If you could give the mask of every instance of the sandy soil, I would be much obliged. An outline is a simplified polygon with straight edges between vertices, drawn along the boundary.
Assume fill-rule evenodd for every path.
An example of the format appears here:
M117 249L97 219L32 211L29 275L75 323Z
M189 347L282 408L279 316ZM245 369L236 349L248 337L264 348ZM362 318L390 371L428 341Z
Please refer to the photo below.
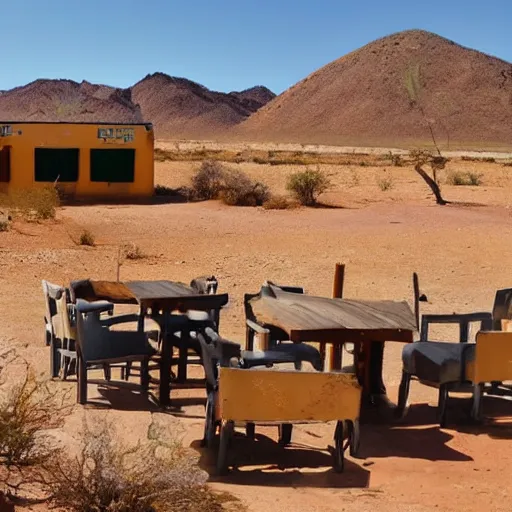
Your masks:
M412 299L412 271L419 272L421 289L430 302L422 304L422 312L462 312L491 309L495 289L511 286L506 255L512 247L511 200L512 168L464 161L463 165L484 174L482 187L442 187L446 197L456 203L445 207L435 206L423 182L408 168L329 168L335 188L322 199L340 208L268 211L258 208L229 208L218 203L74 206L62 207L55 222L39 224L15 223L11 231L0 234L0 307L5 312L0 327L0 342L14 345L42 373L47 373L48 349L43 346L43 311L41 278L64 284L75 278L115 279L118 245L134 241L150 257L122 264L121 279L177 279L185 282L207 272L218 276L222 291L230 292L230 304L221 317L221 333L235 340L243 340L243 292L257 291L264 280L303 285L310 294L330 295L335 261L347 263L345 296L356 298ZM249 510L358 511L368 510L395 511L510 511L510 467L512 463L512 404L501 399L486 399L485 415L500 415L501 422L487 421L483 427L470 427L464 420L465 399L454 399L449 428L439 429L435 422L435 391L413 384L410 395L413 404L405 422L398 424L375 412L365 418L360 459L350 459L342 476L332 473L326 447L331 442L334 425L297 426L292 447L284 450L276 446L277 429L257 429L258 441L235 440L237 469L224 479L212 478L212 485L238 496ZM173 394L175 410L163 415L135 394L91 387L90 399L101 406L75 407L60 436L70 444L84 414L110 418L128 440L144 435L148 424L155 416L199 452L201 466L212 471L212 456L198 448L203 426L204 390L179 390ZM156 183L174 187L187 184L195 165L187 163L157 163ZM401 368L401 344L388 343L385 355L385 379L391 399L395 401ZM277 192L285 190L285 177L293 168L241 164L241 168L269 184ZM97 236L96 248L78 247L72 240L85 227ZM376 182L384 171L391 174L395 186L383 193ZM54 382L56 388L75 390L73 383ZM438 336L455 336L451 331L433 331Z

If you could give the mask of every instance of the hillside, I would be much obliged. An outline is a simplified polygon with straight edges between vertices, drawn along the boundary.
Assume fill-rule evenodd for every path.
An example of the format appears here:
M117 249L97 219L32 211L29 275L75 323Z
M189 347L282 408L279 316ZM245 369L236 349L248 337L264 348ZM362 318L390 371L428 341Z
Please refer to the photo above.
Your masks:
M233 92L228 94L212 91L201 85L183 78L176 78L160 73L156 73L146 77L132 87L132 100L139 105L144 119L151 120L156 127L158 136L167 136L173 138L203 138L214 137L246 119L250 115L276 95L264 87L258 87L241 92Z
M14 121L62 121L85 122L103 121L114 122L139 122L143 120L140 110L131 100L131 91L104 86L94 85L87 82L78 83L70 80L47 80L41 79L24 86L3 92L0 96L0 119Z
M130 88L124 89L90 83L86 81L79 83L69 80L37 80L25 86L0 92L0 120L22 121L125 122L153 122L158 137L185 138L195 138L214 137L244 120L276 95L262 85L241 92L221 93L212 91L197 83L181 78L176 78L160 73L148 76Z
M249 140L258 140L356 145L406 145L429 142L430 138L426 118L432 125L436 138L443 147L460 145L476 147L512 145L512 64L476 51L465 48L434 34L417 30L392 35L371 43L323 67L289 89L261 109L238 127L236 136ZM422 107L425 113L424 117L418 107Z

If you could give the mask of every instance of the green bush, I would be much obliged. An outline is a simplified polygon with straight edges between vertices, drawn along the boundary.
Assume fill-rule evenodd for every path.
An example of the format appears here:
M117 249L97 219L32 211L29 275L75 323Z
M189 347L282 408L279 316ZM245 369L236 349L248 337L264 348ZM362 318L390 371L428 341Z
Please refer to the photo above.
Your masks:
M10 193L6 200L9 210L27 220L43 220L54 219L56 215L56 211L60 204L60 200L58 191L53 185L48 185L43 187L37 187L17 190Z
M314 206L317 202L318 196L330 188L331 184L327 175L319 169L314 170L310 169L306 169L306 170L293 173L288 177L287 188L296 198L302 205L309 206Z

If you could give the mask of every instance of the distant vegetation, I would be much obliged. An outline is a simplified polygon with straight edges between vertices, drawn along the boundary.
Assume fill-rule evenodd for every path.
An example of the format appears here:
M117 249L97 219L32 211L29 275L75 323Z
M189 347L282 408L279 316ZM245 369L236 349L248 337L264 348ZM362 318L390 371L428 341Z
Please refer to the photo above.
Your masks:
M451 185L458 186L478 186L482 184L482 174L471 172L452 171L447 174L447 183Z
M329 189L331 185L329 178L324 172L319 169L314 170L310 169L305 169L307 170L297 172L290 175L287 184L287 188L303 206L313 206L317 204L318 196Z

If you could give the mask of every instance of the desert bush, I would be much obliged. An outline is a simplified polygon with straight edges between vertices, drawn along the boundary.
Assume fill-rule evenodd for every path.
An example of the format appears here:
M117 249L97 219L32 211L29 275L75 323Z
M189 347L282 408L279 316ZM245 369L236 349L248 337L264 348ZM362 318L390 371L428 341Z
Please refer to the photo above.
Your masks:
M60 203L59 195L57 190L52 184L41 188L22 189L11 192L8 196L3 198L5 204L14 215L18 215L27 220L41 220L54 219L56 215L56 211Z
M512 167L512 162L507 162L503 163L503 166L506 167Z
M171 188L163 185L156 185L154 188L154 195L159 196L169 196L174 195L175 190Z
M4 232L9 230L10 224L9 218L7 217L0 216L0 232Z
M124 446L116 440L115 429L103 424L99 432L92 432L87 428L82 435L80 454L74 459L57 460L53 466L53 478L49 487L53 506L73 512L200 512L216 512L222 510L222 505L217 495L206 486L207 474L200 469L190 451L182 447L180 443L162 441L159 434L150 433L154 426L150 426L147 440L132 447Z
M268 200L263 203L263 208L269 210L283 210L296 208L298 206L296 202L291 201L288 197L279 195L272 195Z
M471 171L467 172L455 171L450 171L447 176L447 183L451 185L458 186L477 186L481 185L482 181L482 175Z
M127 244L123 247L123 255L124 259L133 260L138 260L146 258L147 256L142 250L139 246L132 242L133 243Z
M226 167L217 161L208 160L203 161L199 169L192 179L192 190L195 198L199 200L217 199L224 185L225 177L227 171Z
M377 177L377 184L380 190L384 192L389 190L393 188L394 186L394 181L392 176L388 174L384 176Z
M15 494L28 489L33 492L34 487L45 482L47 473L43 465L61 453L47 433L49 429L61 426L65 415L71 409L66 404L69 394L50 391L46 383L37 380L33 371L25 364L25 375L23 381L8 388L3 387L0 402L0 482L8 493ZM0 354L0 375L9 364L18 359L12 350Z
M236 170L225 170L224 175L223 183L219 193L219 197L225 204L233 206L262 206L270 197L270 193L268 187L264 184L260 182L256 182L240 171Z
M389 152L389 157L393 166L398 167L402 166L403 164L403 160L401 156L402 155L396 154L391 153L393 152Z
M93 247L95 244L95 238L94 234L90 231L86 229L80 233L78 241L78 245L84 246L88 246Z
M298 201L303 205L308 206L312 206L316 204L319 195L327 190L331 186L330 181L327 175L319 169L314 170L310 169L306 169L306 170L293 173L289 176L287 184L287 189L292 192Z

